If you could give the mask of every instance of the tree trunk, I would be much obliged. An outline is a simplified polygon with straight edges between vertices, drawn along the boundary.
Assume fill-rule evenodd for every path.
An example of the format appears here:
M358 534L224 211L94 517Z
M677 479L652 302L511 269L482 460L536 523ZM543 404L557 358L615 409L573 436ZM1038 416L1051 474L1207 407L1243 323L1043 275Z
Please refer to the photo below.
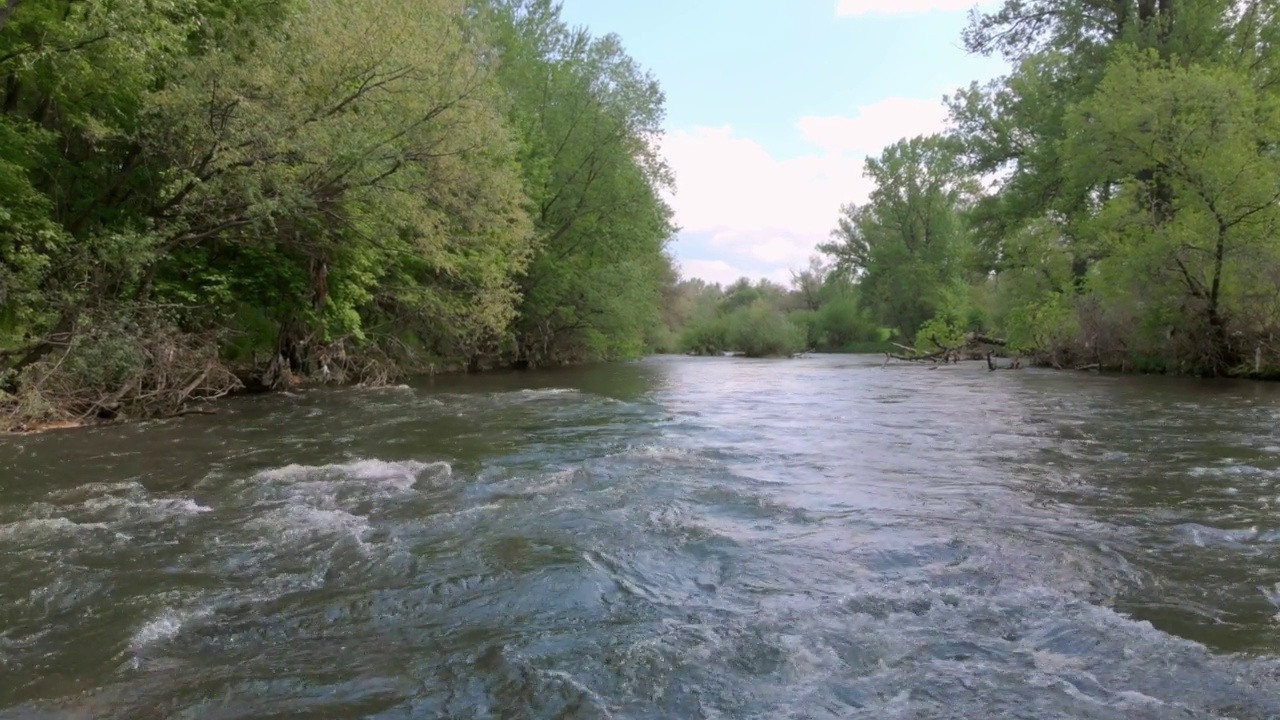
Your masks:
M12 19L21 0L7 0L6 4L0 11L0 31L3 31L8 22Z
M1221 285L1227 239L1228 227L1220 220L1218 224L1218 233L1215 248L1211 283L1208 294L1206 318L1210 329L1214 368L1215 374L1219 374L1231 364L1230 352L1225 324L1220 308Z

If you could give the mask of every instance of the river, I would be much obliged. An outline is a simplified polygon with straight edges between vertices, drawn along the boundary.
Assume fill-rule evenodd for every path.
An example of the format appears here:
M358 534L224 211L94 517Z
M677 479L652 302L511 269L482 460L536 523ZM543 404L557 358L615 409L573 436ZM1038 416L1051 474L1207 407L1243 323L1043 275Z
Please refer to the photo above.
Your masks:
M1280 385L1092 375L1032 370L988 372L977 362L933 370L850 355L784 361L671 358L566 370L440 378L391 389L333 389L226 401L215 416L0 439L0 718L920 718L1278 718L1280 699Z

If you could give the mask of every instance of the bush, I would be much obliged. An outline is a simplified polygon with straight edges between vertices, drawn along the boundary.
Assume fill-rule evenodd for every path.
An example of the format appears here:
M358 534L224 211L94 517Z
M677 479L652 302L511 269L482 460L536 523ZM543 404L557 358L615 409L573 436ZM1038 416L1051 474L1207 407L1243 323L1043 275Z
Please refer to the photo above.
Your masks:
M820 324L820 316L818 311L803 309L793 311L787 316L788 320L800 330L805 340L805 347L811 349L821 348L824 344L823 334Z
M673 354L679 351L681 346L681 340L672 329L664 324L658 324L647 330L645 338L645 345L648 351L655 354Z
M817 315L817 326L821 346L828 348L841 348L855 343L880 340L879 329L866 313L859 308L854 298L838 298L822 306Z
M729 324L726 317L708 319L694 324L686 328L682 336L680 345L685 352L693 353L699 355L719 355L730 348L729 335Z
M766 357L789 356L803 350L805 346L804 332L789 320L785 314L763 302L757 302L749 307L737 310L728 316L728 335L729 345L749 357Z

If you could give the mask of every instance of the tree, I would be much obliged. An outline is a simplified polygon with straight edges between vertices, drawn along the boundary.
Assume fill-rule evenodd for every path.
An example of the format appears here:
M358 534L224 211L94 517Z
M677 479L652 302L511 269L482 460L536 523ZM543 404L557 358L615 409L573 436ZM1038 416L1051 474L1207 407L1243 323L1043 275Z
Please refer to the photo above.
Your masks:
M973 183L962 171L953 141L934 135L901 141L887 148L880 157L868 160L866 174L877 184L865 205L845 207L831 241L820 248L835 258L838 269L858 279L860 296L875 319L909 337L932 316L950 311L956 284L964 282L970 244L961 212L971 204L976 191Z
M645 334L660 322L661 291L670 276L670 261L663 251L674 231L671 211L660 196L673 179L650 139L660 133L664 99L658 84L624 52L617 36L591 37L584 31L568 29L558 18L558 7L549 0L512 0L499 4L502 80L514 102L513 114L521 142L526 192L532 201L538 251L519 282L522 300L516 325L516 355L524 362L535 364L634 355L642 350Z
M661 195L672 179L650 141L661 125L663 93L612 38L566 28L549 0L397 0L352 6L328 0L243 3L224 0L77 2L65 0L5 2L0 26L0 425L105 416L165 414L240 386L280 387L299 380L383 382L404 373L526 359L537 363L632 355L644 350L676 274L664 246L674 229Z
M821 295L827 279L830 269L819 255L810 257L807 269L799 272L792 271L792 289L799 295L803 306L810 310L818 310L821 304Z
M1273 58L1278 26L1273 3L1218 0L1008 0L993 12L974 13L964 39L971 52L1000 54L1014 63L1012 73L984 86L973 85L949 100L967 174L993 181L965 215L976 236L971 301L986 304L970 311L1008 334L1009 343L1055 364L1086 359L1100 365L1240 373L1251 356L1253 373L1262 372L1275 315L1263 289L1275 284L1270 240Z
M1116 194L1100 210L1093 226L1110 255L1100 277L1136 293L1149 294L1151 280L1166 282L1166 294L1156 296L1161 316L1174 318L1173 324L1191 344L1189 358L1199 370L1224 373L1247 355L1241 341L1246 337L1251 351L1261 333L1280 319L1257 291L1274 283L1280 248L1274 234L1280 222L1280 161L1273 144L1280 131L1280 108L1272 98L1263 98L1246 75L1230 67L1172 66L1153 52L1121 55L1110 67L1096 94L1074 113L1066 142L1073 173L1086 177L1099 173L1124 178ZM1156 168L1168 198L1153 196L1149 168Z

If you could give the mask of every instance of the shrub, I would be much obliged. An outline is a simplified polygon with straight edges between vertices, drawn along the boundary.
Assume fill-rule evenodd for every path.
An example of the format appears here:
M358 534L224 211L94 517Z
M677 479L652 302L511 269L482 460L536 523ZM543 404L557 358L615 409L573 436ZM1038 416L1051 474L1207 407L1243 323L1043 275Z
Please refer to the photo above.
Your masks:
M824 305L817 313L817 326L822 346L830 348L840 348L854 343L879 340L879 329L866 313L858 307L857 302L852 297L836 299Z
M728 316L729 331L728 335L729 345L749 357L766 357L789 356L804 349L805 343L804 332L789 320L785 314L763 302L757 302L749 307L737 310Z
M691 325L686 328L682 336L680 345L684 351L700 355L716 355L722 353L730 348L729 337L729 324L726 318L712 318Z

